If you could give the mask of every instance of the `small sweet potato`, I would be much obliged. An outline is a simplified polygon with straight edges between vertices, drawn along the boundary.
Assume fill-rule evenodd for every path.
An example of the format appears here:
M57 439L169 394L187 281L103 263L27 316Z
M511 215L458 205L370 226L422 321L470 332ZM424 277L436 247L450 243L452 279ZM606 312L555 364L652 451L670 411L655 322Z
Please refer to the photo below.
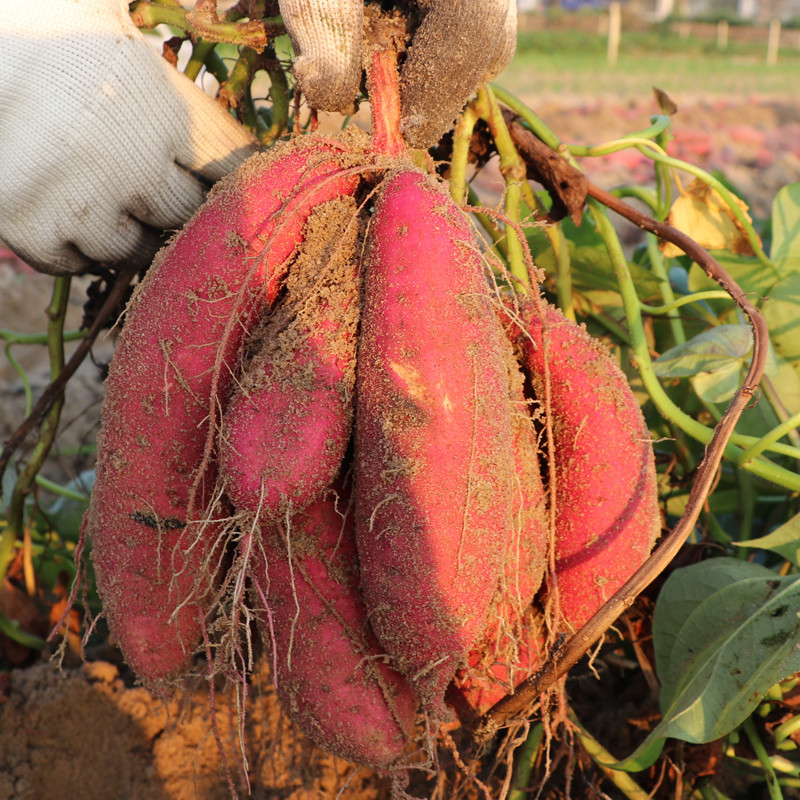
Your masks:
M470 653L467 666L459 670L448 689L446 697L462 722L469 724L484 714L503 698L511 693L543 664L546 647L546 629L540 612L533 606L528 606L522 619L518 620L512 638L507 634L503 634L498 626L493 627L479 646Z
M357 374L355 483L356 527L364 596L371 623L381 644L421 697L426 712L435 717L451 717L443 702L446 687L484 631L492 601L496 597L511 520L513 460L510 405L503 353L503 332L495 316L482 262L466 217L432 179L414 170L400 170L385 180L378 194L367 236Z
M386 772L401 765L415 719L418 701L405 679L389 666L370 628L360 591L352 512L339 485L291 519L289 525L260 528L250 573L260 635L265 647L271 654L278 694L289 715L315 743L341 758Z
M353 145L333 139L306 137L252 158L215 188L199 212L158 256L132 301L108 377L98 448L97 477L86 518L99 590L110 627L129 665L148 683L169 679L183 672L200 636L220 552L215 462L213 456L214 427L220 405L227 399L246 335L265 308L274 301L287 264L294 252L309 213L321 202L353 191L359 178L343 170Z
M359 226L355 201L348 197L322 204L309 217L301 250L287 277L285 295L255 337L256 352L226 410L220 440L220 462L227 494L238 510L258 514L262 522L275 522L290 510L302 510L327 488L338 472L351 434L354 398L356 337L359 307L359 262L357 248Z

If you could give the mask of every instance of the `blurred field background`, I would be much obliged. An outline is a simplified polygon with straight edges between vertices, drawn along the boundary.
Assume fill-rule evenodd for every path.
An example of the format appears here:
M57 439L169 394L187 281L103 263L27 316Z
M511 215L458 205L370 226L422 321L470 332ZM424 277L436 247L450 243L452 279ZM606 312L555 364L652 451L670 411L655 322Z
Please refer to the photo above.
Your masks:
M500 79L511 90L529 96L534 93L545 98L574 95L614 95L628 98L649 95L653 83L671 94L687 93L719 97L774 96L797 99L800 88L800 17L746 21L724 11L696 18L670 17L657 22L638 2L620 4L621 22L616 63L609 63L609 9L612 4L597 8L589 6L571 12L557 6L535 13L520 13L516 58ZM770 49L770 25L778 42Z
M576 144L598 144L648 127L652 115L660 113L652 89L659 86L679 108L672 118L670 154L722 175L749 205L755 217L768 217L773 197L784 184L800 181L800 3L795 0L669 0L617 2L620 22L617 47L609 47L615 3L583 3L571 11L567 0L520 14L517 51L513 61L495 81L527 103L564 141ZM583 159L580 166L605 189L625 184L646 185L653 183L653 164L634 148L597 159ZM658 11L672 6L672 14L658 20ZM481 176L487 188L498 176ZM752 18L737 17L737 11L746 11ZM532 3L520 2L520 10Z

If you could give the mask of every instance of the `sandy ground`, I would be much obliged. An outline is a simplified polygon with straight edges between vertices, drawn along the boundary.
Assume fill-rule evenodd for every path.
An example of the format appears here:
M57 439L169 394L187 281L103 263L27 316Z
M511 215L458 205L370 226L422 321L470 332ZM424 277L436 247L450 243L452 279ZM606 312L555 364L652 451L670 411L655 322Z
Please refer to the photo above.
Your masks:
M60 672L46 662L0 675L0 798L11 800L44 800L79 797L85 800L220 800L229 794L209 720L206 688L201 685L182 700L165 702L123 679L126 673L106 659ZM786 183L800 180L800 104L779 100L747 100L737 103L713 100L684 103L674 121L675 136L670 152L708 169L722 169L759 216L766 215L775 192ZM341 798L385 798L388 786L363 769L358 772L314 749L283 720L263 670L254 682L245 731L253 797L304 800L333 797L350 780ZM653 108L611 101L572 98L568 104L549 101L536 110L565 141L596 144L648 126ZM70 479L90 463L91 455L76 455L75 450L93 442L102 390L98 367L88 362L70 383L58 455L48 467L48 474L56 480ZM0 327L21 332L42 332L51 279L33 273L7 255L0 255ZM624 182L650 183L652 164L632 150L583 164L594 181L607 189ZM23 383L4 355L0 352L0 440L5 439L24 417L25 397ZM43 346L17 345L13 350L36 396L47 383L47 365ZM79 325L85 281L75 281L68 328ZM218 712L228 741L230 694L221 697ZM100 363L109 357L111 342L99 343L94 357ZM498 174L488 167L482 179L490 190ZM246 790L240 770L234 769L234 784ZM227 742L231 764L241 763Z

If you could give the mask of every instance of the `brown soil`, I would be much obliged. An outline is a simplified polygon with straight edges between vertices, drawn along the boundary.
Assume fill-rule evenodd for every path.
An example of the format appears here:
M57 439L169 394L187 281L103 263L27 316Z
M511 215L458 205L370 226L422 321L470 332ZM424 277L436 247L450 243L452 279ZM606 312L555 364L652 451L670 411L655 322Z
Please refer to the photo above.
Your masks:
M129 686L122 680L127 671L108 661L95 661L60 672L54 664L44 662L12 672L0 697L0 798L7 800L204 800L224 800L232 796L221 767L220 753L209 720L207 687L201 679L177 698L162 700L141 687ZM297 733L281 715L266 669L260 669L252 679L245 730L252 799L310 800L340 796L344 800L370 800L388 796L388 783L364 769L359 770L316 749ZM235 747L233 694L227 690L217 695L218 725L235 786L242 796L248 795L239 754Z

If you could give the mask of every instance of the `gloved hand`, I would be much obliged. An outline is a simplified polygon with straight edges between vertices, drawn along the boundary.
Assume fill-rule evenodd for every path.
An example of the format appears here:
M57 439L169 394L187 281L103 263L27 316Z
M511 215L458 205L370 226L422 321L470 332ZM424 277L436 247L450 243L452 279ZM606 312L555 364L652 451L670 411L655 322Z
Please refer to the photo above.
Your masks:
M478 85L496 75L511 61L516 45L516 0L418 0L412 4L422 19L414 34L401 74L402 133L412 147L428 147L435 144L452 123ZM297 54L294 66L295 78L312 106L318 109L348 113L359 89L361 73L361 36L364 0L279 0L280 9Z
M160 231L180 228L200 205L210 184L232 170L256 149L252 137L225 110L157 54L130 20L126 0L0 0L0 238L36 269L53 274L77 274L99 261L149 263L161 240Z

